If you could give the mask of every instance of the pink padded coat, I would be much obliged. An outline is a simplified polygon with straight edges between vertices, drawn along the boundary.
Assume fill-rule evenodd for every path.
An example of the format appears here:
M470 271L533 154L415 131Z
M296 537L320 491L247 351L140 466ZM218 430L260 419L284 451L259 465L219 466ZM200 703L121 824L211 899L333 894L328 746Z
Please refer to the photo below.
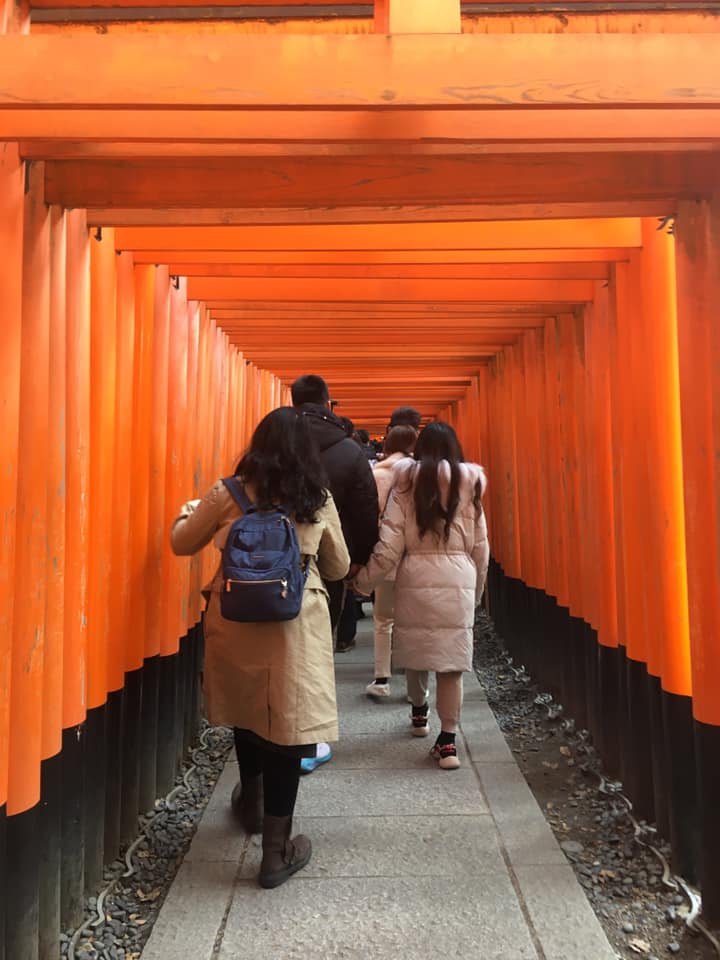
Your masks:
M414 482L418 466L413 460L395 467L397 476L386 507L380 531L380 538L366 567L359 571L353 585L361 594L367 594L397 565L392 661L396 667L441 672L472 670L474 612L483 594L489 559L489 549L484 511L474 503L476 491L484 492L486 482L483 468L476 464L460 464L459 502L448 540L431 532L420 538L414 509ZM441 492L446 503L450 477L450 465L444 460L438 467Z

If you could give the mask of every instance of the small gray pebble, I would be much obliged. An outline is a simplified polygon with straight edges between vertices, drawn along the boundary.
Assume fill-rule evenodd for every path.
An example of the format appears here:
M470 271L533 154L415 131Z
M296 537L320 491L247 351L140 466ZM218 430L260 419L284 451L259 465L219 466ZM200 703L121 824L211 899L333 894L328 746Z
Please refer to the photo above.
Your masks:
M622 931L627 934L631 934L635 932L635 927L631 922L627 921L622 924Z

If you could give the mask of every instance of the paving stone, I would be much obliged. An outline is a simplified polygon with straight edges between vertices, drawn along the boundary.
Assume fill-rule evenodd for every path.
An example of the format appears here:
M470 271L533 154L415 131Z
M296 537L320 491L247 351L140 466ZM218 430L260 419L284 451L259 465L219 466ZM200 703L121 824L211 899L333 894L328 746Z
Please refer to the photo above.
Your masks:
M566 865L567 861L524 778L516 765L508 763L481 763L475 765L491 812L495 819L503 842L513 866L552 864Z
M186 862L181 865L142 954L143 960L209 960L213 955L216 938L232 895L235 876L238 868L236 863L224 862Z
M441 957L445 960L467 960L471 957L481 957L485 960L538 960L509 878L500 875L479 873L467 884L458 883L458 879L431 877L370 878L317 880L299 874L277 890L264 892L252 881L238 884L219 953L219 960L366 960L390 960Z
M500 879L506 876L506 867L498 846L495 826L490 815L477 816L415 817L363 817L295 818L294 832L307 833L313 844L313 859L302 872L303 878L392 877L467 877L473 884L477 875L493 873ZM253 839L244 858L240 877L250 879L258 874L261 856L260 837Z
M230 797L238 778L237 764L231 758L218 780L214 791L203 816L202 827L196 833L184 862L217 862L226 861L238 863L246 843L246 837L230 812Z
M487 807L477 787L477 778L470 767L453 771L404 769L384 770L348 770L334 769L331 763L302 779L296 808L298 816L366 816L476 814L487 813Z
M333 747L332 769L339 769L413 769L437 769L437 763L428 755L432 742L431 738L414 738L406 736L391 736L372 734L358 734L360 735L343 736ZM461 737L458 741L458 754L463 764L468 762L467 754Z
M577 960L582 957L594 960L615 960L616 954L610 946L599 922L580 887L570 866L521 866L515 868L515 874L532 923L544 951L546 960Z
M461 724L461 729L467 743L469 754L474 762L497 763L502 762L515 763L513 756L501 731L498 726L490 706L483 700L470 701L466 698L463 708Z

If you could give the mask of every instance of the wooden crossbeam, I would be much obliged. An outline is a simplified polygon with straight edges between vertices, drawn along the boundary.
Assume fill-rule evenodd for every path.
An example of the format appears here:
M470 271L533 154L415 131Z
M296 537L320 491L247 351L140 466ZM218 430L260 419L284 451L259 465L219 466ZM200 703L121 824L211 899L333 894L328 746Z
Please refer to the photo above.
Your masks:
M243 264L193 263L174 263L170 269L171 274L190 277L283 278L333 278L337 280L362 278L411 279L593 279L605 280L609 276L607 263L594 262L469 264L463 263L441 264L312 264Z
M428 299L456 302L489 300L495 302L517 301L532 302L536 301L579 302L592 300L594 290L593 282L578 280L421 280L348 279L341 281L310 278L189 278L188 297L209 302L219 299L240 301L261 299L269 303L277 300L322 301L338 304L345 301L386 301L423 302Z
M587 201L581 200L541 203L397 204L359 206L226 208L118 207L90 208L87 217L89 226L175 226L264 225L351 224L485 221L498 219L516 221L539 218L548 219L619 217L648 217L673 215L678 202L675 196L669 195L648 199L603 200Z
M487 250L483 249L349 250L203 250L181 249L169 250L133 248L134 261L139 264L168 264L172 275L182 275L180 265L191 263L196 265L259 264L321 264L325 265L352 264L414 265L457 264L467 265L476 264L567 263L581 263L592 264L616 262L628 259L629 251L626 247L581 247L577 248L555 248Z
M273 227L193 227L118 228L115 232L116 249L136 251L207 251L215 263L223 259L219 254L224 252L250 260L250 251L272 251L272 256L288 251L362 251L373 257L380 251L433 251L433 261L442 260L443 251L484 250L488 251L543 250L543 255L552 250L576 250L615 247L639 247L641 243L640 223L636 218L613 219L506 222L471 222L452 224L410 224ZM503 254L500 260L513 260Z
M406 157L208 158L177 160L170 167L165 160L52 161L46 162L45 200L68 207L145 208L313 208L305 214L310 223L317 207L436 205L525 205L525 210L513 213L514 219L527 218L532 211L527 205L577 202L603 204L613 201L654 200L688 197L714 188L719 164L715 153L617 154L529 154L470 157L428 157L421 160ZM388 210L371 214L385 221L393 215ZM662 205L650 208L649 214L662 213ZM493 219L491 208L483 213L486 219Z
M167 107L326 108L427 106L478 109L514 106L530 110L539 107L597 107L720 106L720 77L716 68L717 40L712 34L655 34L398 36L389 40L383 36L233 35L170 36L133 34L100 36L46 35L0 37L0 107L36 106L126 108Z
M288 110L160 109L44 108L21 103L3 113L3 136L23 140L23 155L30 159L90 159L165 156L276 155L347 155L391 152L418 156L440 154L509 151L536 152L540 142L544 149L581 150L595 144L598 149L623 149L623 143L660 149L662 145L699 143L720 137L720 116L717 109L697 106L690 110L653 106L618 109L609 102L602 106L534 109L528 102L524 109L496 107L491 111L446 110L431 108Z

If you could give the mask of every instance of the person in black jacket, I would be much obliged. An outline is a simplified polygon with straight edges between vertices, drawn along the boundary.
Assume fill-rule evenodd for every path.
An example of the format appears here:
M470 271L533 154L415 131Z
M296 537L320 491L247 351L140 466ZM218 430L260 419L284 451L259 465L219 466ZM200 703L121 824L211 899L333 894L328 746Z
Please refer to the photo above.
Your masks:
M343 421L332 412L328 387L322 376L309 374L299 377L291 386L292 403L307 420L328 478L328 484L338 511L351 562L349 577L367 562L378 539L378 522L379 518L377 489L370 465L362 449L347 433ZM345 585L343 581L325 583L329 596L331 623L334 631L339 622L345 598ZM319 744L316 758L304 759L301 764L303 772L310 772L331 757L330 748L325 744Z

